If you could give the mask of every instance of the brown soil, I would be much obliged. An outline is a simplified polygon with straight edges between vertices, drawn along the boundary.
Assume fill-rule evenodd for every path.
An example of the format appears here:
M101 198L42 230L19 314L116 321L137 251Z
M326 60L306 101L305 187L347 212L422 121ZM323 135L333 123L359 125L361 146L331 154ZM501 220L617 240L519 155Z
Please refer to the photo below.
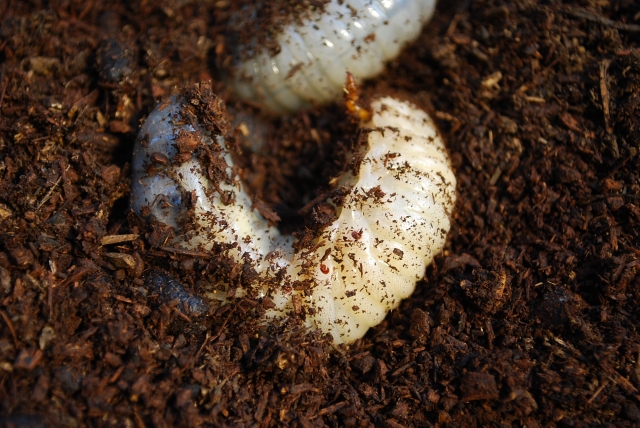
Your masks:
M503 1L445 2L423 34L382 76L362 88L364 98L391 91L432 110L447 139L457 177L459 196L449 244L427 271L415 294L353 346L332 349L327 338L295 329L286 323L262 329L255 321L269 303L245 298L218 309L207 308L200 296L220 272L207 254L170 252L161 244L169 232L129 214L129 159L140 120L175 88L210 79L221 97L229 102L219 68L227 65L234 1L3 1L0 12L0 426L72 426L428 426L475 427L486 426L638 426L640 422L640 274L640 159L640 7L637 1ZM343 106L334 106L275 121L260 154L244 153L245 177L264 205L280 217L282 230L296 230L304 221L297 211L328 188L328 178L344 165L344 155L355 137Z

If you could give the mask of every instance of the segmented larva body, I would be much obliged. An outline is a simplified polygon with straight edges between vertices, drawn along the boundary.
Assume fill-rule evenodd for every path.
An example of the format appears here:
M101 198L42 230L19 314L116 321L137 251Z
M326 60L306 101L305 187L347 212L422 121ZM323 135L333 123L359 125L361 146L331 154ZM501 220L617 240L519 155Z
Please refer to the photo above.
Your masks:
M451 212L455 201L456 182L445 147L432 121L423 111L408 103L385 97L372 103L373 114L370 122L361 126L368 131L368 146L361 149L364 154L357 177L350 174L341 180L341 184L351 190L338 209L338 219L325 229L319 242L325 242L310 258L315 264L313 279L315 286L313 293L304 300L307 306L314 309L313 320L316 326L332 333L336 342L350 342L364 335L369 328L380 323L388 311L397 307L401 300L411 295L433 257L442 250L450 225Z
M396 57L403 46L417 38L423 26L432 16L435 8L435 0L331 0L322 12L315 12L300 25L290 24L280 31L275 41L281 50L274 56L264 50L236 66L231 79L232 85L240 98L259 103L264 110L276 113L296 111L306 106L339 100L347 70L358 80L375 76L381 72L386 62Z
M185 107L185 99L174 96L157 106L142 125L134 148L132 165L133 175L131 206L138 213L151 215L161 222L173 227L177 232L177 244L184 248L210 250L215 243L237 243L236 247L230 250L229 255L240 260L245 253L253 260L256 270L264 271L271 262L280 267L287 266L289 261L279 263L273 251L278 248L290 248L293 237L284 237L261 216L252 210L252 202L234 171L232 158L222 135L213 135L199 124L196 116ZM202 159L202 146L212 150L219 158L217 181L212 181L209 169ZM184 229L183 224L194 222L197 227ZM264 259L271 252L268 264Z
M326 227L310 249L293 252L292 237L284 237L251 208L251 200L234 174L233 161L222 137L210 134L185 116L184 110L190 107L184 100L170 99L155 110L142 127L134 153L134 176L132 206L138 213L149 212L159 220L175 227L178 233L174 244L189 249L209 250L214 243L238 244L227 253L239 263L250 261L258 276L252 285L262 295L268 295L276 305L265 317L281 317L294 309L294 301L299 302L308 325L332 334L336 343L349 343L363 336L369 328L381 322L387 313L412 293L434 255L442 250L450 225L451 212L454 204L456 181L443 143L431 119L421 110L411 104L387 97L373 101L371 122L361 124L368 143L362 148L357 176L349 172L339 181L347 194L336 207L337 219ZM204 154L216 152L224 162L223 172L213 179ZM188 159L179 156L179 139L191 138L200 144ZM196 225L184 229L181 217L188 215L182 203L185 195L189 195L190 215ZM166 156L165 164L151 168L159 152Z

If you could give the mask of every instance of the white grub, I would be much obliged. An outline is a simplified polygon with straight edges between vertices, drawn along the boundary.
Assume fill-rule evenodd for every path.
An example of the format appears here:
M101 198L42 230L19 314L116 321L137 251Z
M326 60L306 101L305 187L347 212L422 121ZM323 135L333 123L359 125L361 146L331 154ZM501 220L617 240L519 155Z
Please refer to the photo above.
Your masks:
M433 16L436 0L331 0L322 11L311 12L311 16L299 25L287 25L277 36L275 41L281 50L274 57L266 49L237 65L231 79L231 84L240 98L260 104L265 112L278 113L293 112L305 107L339 100L347 71L351 73L358 81L376 76L383 70L386 62L395 58L404 46L418 37L423 25Z
M256 274L250 290L253 295L270 297L276 307L266 313L265 320L301 312L307 325L331 334L336 343L349 343L363 336L369 328L381 322L386 314L412 293L434 256L442 250L450 225L451 212L455 201L456 182L444 144L431 119L421 110L409 103L386 97L373 101L371 121L361 125L368 142L359 149L361 161L356 175L348 173L338 181L346 195L339 203L334 201L337 219L325 227L310 249L294 252L292 237L283 236L251 207L251 200L233 173L233 161L222 137L209 134L180 111L190 107L183 99L170 99L152 113L142 127L134 153L134 176L132 206L138 213L152 214L159 220L176 228L176 238L171 244L185 249L210 250L214 244L238 244L225 254L240 264L249 261ZM210 181L198 154L207 147L218 150L225 162L224 179L215 184ZM177 162L176 135L190 133L201 143L188 160ZM187 227L181 219L188 211L182 204L185 195L190 195L190 214L194 222ZM150 173L151 158L162 152L168 162Z

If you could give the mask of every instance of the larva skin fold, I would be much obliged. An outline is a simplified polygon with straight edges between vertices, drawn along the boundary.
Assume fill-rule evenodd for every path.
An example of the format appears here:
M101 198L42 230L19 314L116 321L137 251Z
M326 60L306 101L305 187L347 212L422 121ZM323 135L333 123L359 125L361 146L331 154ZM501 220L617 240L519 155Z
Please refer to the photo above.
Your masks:
M322 12L318 11L299 25L287 25L275 38L280 50L274 57L270 52L261 51L249 59L236 65L230 83L240 98L256 102L262 106L263 111L279 114L296 111L304 107L339 100L347 70L358 80L374 77L382 71L386 62L395 58L404 46L418 37L423 25L433 16L436 0L331 0Z
M171 98L153 111L141 129L134 153L134 175L132 208L139 213L152 215L176 229L173 245L192 250L208 251L215 243L233 246L226 254L240 264L249 261L257 276L250 286L253 295L270 297L276 307L265 314L265 320L302 312L307 326L332 334L335 344L352 342L383 320L386 314L412 293L434 255L442 250L450 225L451 212L455 201L456 182L445 147L431 119L421 110L409 103L386 97L372 102L372 120L361 125L368 142L359 149L361 161L356 174L350 172L339 180L345 195L336 206L337 219L325 227L310 248L294 252L291 237L284 237L251 207L251 200L234 174L233 161L223 138L200 127L187 112L193 106L184 98ZM224 163L223 173L213 181L203 153L217 152ZM180 156L176 141L190 134L199 143L188 160ZM156 168L159 151L169 160ZM181 205L188 194L190 209ZM182 221L186 217L193 219L191 223ZM234 198L230 201L228 192L233 192Z

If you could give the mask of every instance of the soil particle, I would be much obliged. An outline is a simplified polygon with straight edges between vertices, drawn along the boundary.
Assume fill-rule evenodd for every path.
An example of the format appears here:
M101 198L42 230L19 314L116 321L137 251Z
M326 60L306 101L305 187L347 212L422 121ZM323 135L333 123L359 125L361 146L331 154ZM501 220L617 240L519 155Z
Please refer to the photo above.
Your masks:
M495 378L492 374L473 372L468 372L461 378L461 384L462 400L465 401L492 399L498 398L499 394Z

